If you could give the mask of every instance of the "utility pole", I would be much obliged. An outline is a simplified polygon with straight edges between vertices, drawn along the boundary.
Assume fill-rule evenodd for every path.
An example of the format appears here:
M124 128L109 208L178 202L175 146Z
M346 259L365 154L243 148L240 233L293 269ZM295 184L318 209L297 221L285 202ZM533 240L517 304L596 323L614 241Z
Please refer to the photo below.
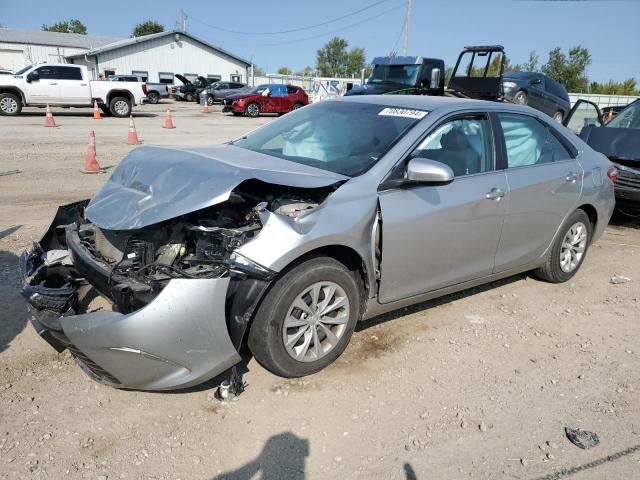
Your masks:
M181 9L180 12L180 31L185 32L186 32L186 15L183 9Z
M405 19L404 30L403 43L402 52L403 56L407 56L408 52L409 34L410 25L410 21L412 6L412 0L407 0L407 7Z

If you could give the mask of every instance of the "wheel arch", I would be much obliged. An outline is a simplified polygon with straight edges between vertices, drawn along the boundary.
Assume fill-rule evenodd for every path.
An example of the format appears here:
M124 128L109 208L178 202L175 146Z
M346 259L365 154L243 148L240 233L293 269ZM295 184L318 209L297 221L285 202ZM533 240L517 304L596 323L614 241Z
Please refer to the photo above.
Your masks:
M598 214L597 210L593 205L589 204L583 204L575 210L583 210L587 215L589 219L591 224L591 228L592 232L596 229L598 220Z
M132 104L133 105L134 104L134 100L133 95L130 91L126 90L111 90L107 95L106 101L107 105L109 105L114 97L121 96L127 98Z
M24 94L20 88L13 86L2 86L4 87L0 87L0 94L7 93L9 93L17 95L20 99L24 106L26 104L26 100Z

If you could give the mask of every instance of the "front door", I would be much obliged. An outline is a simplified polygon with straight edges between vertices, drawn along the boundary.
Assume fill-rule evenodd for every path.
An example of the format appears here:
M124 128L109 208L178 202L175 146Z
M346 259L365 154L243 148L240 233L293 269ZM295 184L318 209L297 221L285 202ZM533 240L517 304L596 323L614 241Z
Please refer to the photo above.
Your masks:
M381 303L391 302L491 274L493 270L495 254L499 242L508 191L505 172L495 170L495 163L491 124L486 114L475 114L448 120L434 129L406 159L421 157L442 162L450 166L455 174L454 182L443 186L419 186L381 191L379 197L382 221L382 254L379 299ZM397 167L392 175L403 175L404 163Z
M563 122L564 125L579 135L584 127L591 126L602 126L603 122L601 112L598 106L594 103L590 101L580 99L576 102Z
M39 80L31 80L26 83L27 102L34 104L53 104L60 103L61 100L58 76L54 66L44 66L39 67L33 72L38 74Z
M497 117L502 128L507 161L506 175L509 186L509 202L496 259L495 271L500 272L526 265L539 259L551 244L554 236L566 217L575 210L582 189L583 171L577 159L548 126L533 116L523 114L499 113Z

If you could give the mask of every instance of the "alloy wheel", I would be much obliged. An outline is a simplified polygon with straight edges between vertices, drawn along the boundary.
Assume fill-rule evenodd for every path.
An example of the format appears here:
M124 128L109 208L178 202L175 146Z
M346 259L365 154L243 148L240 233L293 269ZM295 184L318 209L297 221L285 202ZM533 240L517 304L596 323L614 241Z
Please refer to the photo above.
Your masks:
M127 102L123 100L117 100L114 105L114 109L118 115L124 116L128 114L129 112L129 106Z
M9 97L5 97L0 100L0 108L4 113L8 114L12 114L16 112L18 108L18 105L15 99Z
M286 351L293 359L303 362L312 362L323 357L336 347L342 337L346 333L350 310L349 300L343 288L331 281L317 282L306 288L296 297L290 306L284 320L282 335Z
M247 112L249 115L250 116L254 117L259 115L260 110L258 105L254 104L251 104L247 106Z
M566 273L571 273L578 267L584 255L587 244L587 226L582 222L577 222L572 225L566 233L560 250L560 265L562 270Z

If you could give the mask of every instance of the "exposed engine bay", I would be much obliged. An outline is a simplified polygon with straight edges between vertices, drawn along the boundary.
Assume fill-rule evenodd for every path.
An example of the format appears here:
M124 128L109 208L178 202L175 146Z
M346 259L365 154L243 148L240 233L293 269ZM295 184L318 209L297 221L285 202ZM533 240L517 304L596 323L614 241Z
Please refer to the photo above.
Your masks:
M233 191L226 202L140 229L115 231L102 229L84 218L83 211L87 201L65 207L61 220L68 220L52 227L43 240L48 240L49 245L36 246L27 270L32 272L27 286L32 298L35 291L40 307L64 314L71 309L77 313L83 288L91 284L99 293L113 301L113 310L123 313L132 312L146 305L173 279L203 279L230 276L234 279L243 279L249 276L267 279L273 272L239 258L235 253L236 249L256 236L262 228L261 214L268 212L296 219L314 210L335 187L303 189L273 185L254 180L244 182ZM78 250L78 246L105 274L103 280L82 263Z

